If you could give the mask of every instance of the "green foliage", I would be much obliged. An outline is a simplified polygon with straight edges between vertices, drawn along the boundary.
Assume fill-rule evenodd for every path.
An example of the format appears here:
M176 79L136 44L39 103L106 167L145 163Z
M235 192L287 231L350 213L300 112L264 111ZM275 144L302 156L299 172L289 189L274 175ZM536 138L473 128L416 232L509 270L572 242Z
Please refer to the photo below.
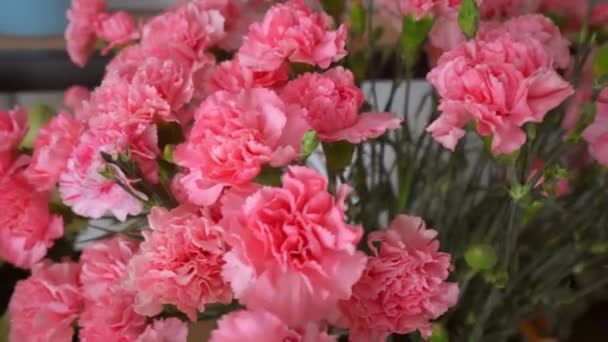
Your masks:
M416 65L421 48L424 42L425 42L433 24L433 19L429 17L424 17L418 20L416 20L411 14L403 17L401 34L400 35L400 44L402 57L407 67L410 68Z
M479 9L476 0L463 0L461 4L460 9L458 15L458 23L461 30L467 38L471 39L475 37L477 33L479 24L479 17L480 19Z

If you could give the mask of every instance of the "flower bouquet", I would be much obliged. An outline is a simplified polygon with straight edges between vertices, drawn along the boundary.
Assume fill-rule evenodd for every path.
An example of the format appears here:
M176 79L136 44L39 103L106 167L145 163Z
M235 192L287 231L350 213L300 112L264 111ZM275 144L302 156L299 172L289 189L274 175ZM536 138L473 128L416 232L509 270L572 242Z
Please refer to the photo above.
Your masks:
M65 108L41 123L39 117L18 107L0 114L0 259L30 273L15 286L7 313L10 341L143 341L184 342L197 322L212 321L209 341L449 341L506 341L523 336L530 341L574 336L573 321L601 296L608 283L608 199L606 195L608 151L608 5L556 0L470 0L286 1L196 0L180 2L156 17L136 20L124 12L108 12L105 0L72 0L65 37L70 58L82 67L95 51L113 56L99 86L92 90L76 86L65 91Z

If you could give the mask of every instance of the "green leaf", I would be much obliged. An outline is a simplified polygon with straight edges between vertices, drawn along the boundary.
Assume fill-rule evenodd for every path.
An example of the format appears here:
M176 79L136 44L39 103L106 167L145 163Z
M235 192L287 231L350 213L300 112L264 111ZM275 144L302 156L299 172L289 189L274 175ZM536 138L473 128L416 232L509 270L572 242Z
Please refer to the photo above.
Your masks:
M605 43L600 47L596 50L593 61L593 71L595 79L599 79L608 76L608 43Z
M479 9L477 4L475 0L463 0L458 14L458 23L461 30L468 39L474 38L476 36L479 24Z
M366 12L364 8L361 3L355 3L351 6L350 15L350 32L354 35L358 36L362 35L365 31L366 25Z
M303 137L301 142L301 146L300 159L304 160L317 148L319 144L319 140L316 132L312 130L308 130Z
M443 325L436 323L434 323L432 327L432 334L429 340L429 342L449 342L449 335L446 329Z
M403 58L407 67L411 68L417 64L420 50L428 35L433 25L433 20L429 17L424 17L418 20L417 20L411 15L403 16L402 29L400 37L400 41Z

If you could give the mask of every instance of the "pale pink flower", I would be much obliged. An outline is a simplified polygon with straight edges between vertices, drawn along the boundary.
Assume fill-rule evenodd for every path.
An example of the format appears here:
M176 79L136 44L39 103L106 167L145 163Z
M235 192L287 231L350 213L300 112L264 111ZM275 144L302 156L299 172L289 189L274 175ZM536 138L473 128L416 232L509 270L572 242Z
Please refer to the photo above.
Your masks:
M481 17L485 19L500 19L513 17L519 15L532 13L537 11L540 0L477 0L479 7Z
M146 317L138 314L134 311L135 292L124 286L127 278L128 262L136 252L138 247L137 243L119 235L115 237L98 241L85 247L80 261L82 270L80 276L85 303L83 312L79 320L80 329L80 339L84 342L113 341L134 341L146 330Z
M144 60L153 56L150 52L144 50L141 44L136 44L127 46L119 51L110 61L106 66L106 75L116 75L121 78L128 80L132 79L139 66L143 64Z
M70 115L66 112L62 111L43 127L40 130L34 142L34 150L32 159L24 173L29 182L36 187L37 191L47 191L52 190L59 179L60 175L66 168L67 161L76 145L83 130L83 126Z
M255 8L251 1L246 1L222 0L194 0L193 3L201 9L206 11L213 10L217 10L224 18L224 25L225 37L216 43L221 48L228 51L235 50L241 46L243 37L246 33L249 26L256 18L256 9L258 13L260 8Z
M68 262L53 264L49 262L42 262L35 266L30 277L17 283L9 304L10 324L9 340L17 342L71 342L74 334L73 323L77 318L82 307L82 300L79 290L78 278L79 268L78 264Z
M544 16L539 14L534 14L530 15L525 15L513 18L497 26L491 25L482 26L478 38L484 40L491 41L498 38L506 33L518 38L527 37L537 40L542 44L555 63L556 67L564 69L570 65L571 59L569 47L570 43L569 40L562 36L559 29L551 20Z
M83 297L89 301L94 302L105 296L107 289L115 283L121 281L126 277L129 262L138 250L138 243L121 235L117 235L113 237L97 241L86 246L83 250L80 260L81 267L80 280Z
M226 254L223 275L230 283L238 301L253 310L268 310L290 326L296 327L305 322L324 320L339 301L351 297L351 287L358 280L365 265L366 256L355 248L362 235L361 227L348 225L344 221L344 202L348 189L342 186L336 199L327 190L327 180L315 171L304 167L292 166L284 176L282 188L264 187L245 199L238 215L225 215L221 223L226 231L225 238L232 249Z
M139 33L131 16L126 12L120 11L111 14L107 13L104 13L99 16L94 26L96 35L108 43L108 46L104 48L103 53L107 53L112 48L129 43L139 38Z
M147 22L142 31L142 48L146 51L154 51L153 55L158 56L158 53L168 53L169 49L193 63L202 60L207 60L206 50L225 37L224 26L226 20L218 9L205 9L192 2L185 2Z
M326 332L320 331L315 324L309 324L307 328L303 329L292 329L289 327L276 316L266 311L250 311L245 310L233 312L223 316L218 322L217 328L211 333L210 342L230 342L253 341L280 342L296 341L317 342L329 342L337 340L333 336L329 336Z
M86 342L114 341L127 342L135 341L145 330L147 326L147 317L137 314L134 310L134 298L135 294L120 283L116 283L107 288L103 295L96 301L85 301L84 309L79 320L80 331L79 336L81 341Z
M43 258L46 254L48 249L53 246L53 240L60 238L63 234L63 220L61 216L50 214L48 205L50 197L50 192L38 192L24 177L22 169L7 171L4 175L0 175L0 216L0 258L22 268L30 268Z
M27 132L28 128L28 114L26 110L22 108L15 108L7 112L0 110L0 176L9 167L12 161L12 155L14 151L19 145Z
M156 175L156 157L159 153L157 145L156 130L154 126L150 126L140 133L128 133L122 130L109 128L99 129L89 129L81 136L80 141L69 158L65 172L60 176L59 189L64 203L70 206L75 213L86 217L97 218L109 213L117 217L121 221L125 220L127 215L135 215L141 212L143 208L142 203L124 190L117 184L101 175L106 163L101 156L101 152L113 155L125 152L128 146L133 159L137 161L144 174L149 179Z
M548 111L556 107L564 100L573 93L573 89L552 67L553 61L539 41L527 36L516 39L511 34L506 33L490 41L482 40L469 41L442 55L436 67L427 75L427 79L434 85L441 97L439 108L442 113L427 129L439 143L452 150L464 133L463 127L470 121L475 121L478 133L483 136L492 136L492 149L495 154L510 153L518 149L526 141L526 135L520 127L527 122L541 122Z
M585 129L582 135L584 139L589 145L590 154L601 164L608 165L608 87L606 87L600 93L597 100L595 118L594 122Z
M137 338L136 342L186 342L188 335L188 328L186 323L176 318L170 318L166 319L162 319L156 320L146 328L146 330Z
M221 271L224 264L223 256L227 248L221 236L221 229L202 214L199 208L187 206L181 206L169 211L165 208L155 207L149 216L150 231L143 231L145 241L141 244L139 253L130 261L129 281L136 294L136 311L149 316L153 316L161 312L164 304L173 304L195 321L197 310L201 312L205 310L205 305L211 303L229 303L232 299L231 289L222 278Z
M88 100L90 95L90 91L85 87L76 85L72 86L65 90L64 95L64 105L74 113L78 112L82 109L83 103Z
M321 141L331 142L345 140L356 144L368 139L377 137L383 134L389 129L399 128L402 120L389 113L368 113L358 114L360 108L364 102L364 96L361 90L355 85L353 74L348 70L341 67L335 67L323 73L306 73L286 85L282 93L282 97L287 103L296 104L304 108L306 120L312 129L316 131Z
M451 50L466 40L466 39L459 26L457 18L458 18L458 11L450 11L440 16L435 19L429 35L429 44L431 48L435 48L442 52Z
M418 20L426 16L430 16L441 15L445 12L453 12L457 10L462 0L377 0L375 1L382 15L392 21L393 26L400 28L403 16L412 15Z
M71 8L67 11L68 25L65 32L65 38L67 46L67 50L72 62L81 67L85 67L84 66L94 51L97 39L95 32L95 25L101 15L105 12L106 4L106 0L95 0L91 1L85 0L72 0Z
M211 94L216 91L224 90L230 92L237 93L246 88L268 88L279 87L285 84L289 78L289 68L287 64L283 64L278 69L269 71L255 71L241 65L237 59L226 61L212 67L205 72L203 85L205 94Z
M432 331L430 321L437 318L457 303L459 291L457 283L445 282L451 270L449 254L438 251L439 243L435 238L438 232L426 228L422 218L400 215L390 224L389 229L371 233L368 240L369 245L374 255L369 258L363 276L353 287L353 294L350 299L340 302L340 309L350 328L351 341L383 341L390 333L409 334L417 329L427 339ZM380 242L380 248L376 249L374 242Z
M190 200L198 205L209 205L215 202L225 187L245 185L253 180L260 172L263 165L268 164L274 167L284 166L295 158L299 152L301 139L308 128L298 109L289 107L272 91L260 88L243 89L237 94L221 91L214 93L201 104L195 115L195 122L186 142L178 146L173 156L177 164L189 169L189 173L183 177L182 182L188 191Z
M323 68L328 68L332 61L336 61L347 55L344 49L347 32L346 26L342 25L335 31L328 30L331 20L327 15L313 12L303 0L291 0L285 3L276 4L269 9L261 22L255 22L249 27L249 31L238 53L238 57L241 64L254 70L265 71L277 70L286 60L297 63L305 63Z

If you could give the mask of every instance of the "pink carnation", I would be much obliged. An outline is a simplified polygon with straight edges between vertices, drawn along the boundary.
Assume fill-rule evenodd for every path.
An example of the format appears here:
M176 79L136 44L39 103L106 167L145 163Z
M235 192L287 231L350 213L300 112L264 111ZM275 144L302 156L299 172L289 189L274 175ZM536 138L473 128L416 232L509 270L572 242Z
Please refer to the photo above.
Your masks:
M45 192L37 192L35 188L28 183L21 170L9 171L4 175L0 175L0 216L0 258L8 261L21 268L29 268L33 266L45 256L48 250L53 244L53 240L60 238L63 234L63 221L61 216L53 215L49 212L48 205L51 193Z
M202 60L208 60L204 51L224 38L225 34L224 30L225 18L218 9L205 9L192 2L186 2L150 20L143 28L141 44L145 51L152 51L156 57L160 53L176 53L193 63Z
M344 49L347 33L346 26L342 25L335 31L330 31L326 28L332 23L330 18L323 14L313 12L303 0L291 0L285 3L276 4L268 10L262 21L254 23L249 27L249 31L238 53L238 57L241 64L254 70L264 70L269 71L278 69L285 60L298 63L305 63L326 68L330 65L332 61L336 61L347 55Z
M216 91L224 90L229 92L236 93L245 88L269 88L281 86L286 83L289 78L289 68L287 64L284 64L276 70L266 71L254 71L249 68L242 66L237 59L222 62L205 73L205 78L203 85L206 94L211 94Z
M97 39L95 32L95 24L101 14L105 11L106 5L106 0L95 0L91 1L85 0L72 0L72 7L67 11L68 25L65 32L65 38L67 46L67 50L72 62L81 67L85 67L84 66L94 51Z
M226 240L232 249L225 256L226 264L223 272L225 279L229 281L238 300L249 308L256 310L268 310L290 326L298 327L305 322L324 320L339 301L350 298L352 285L358 280L365 265L366 256L357 250L356 246L362 235L362 228L348 225L344 221L344 201L347 189L341 188L336 199L327 190L327 180L315 171L304 167L292 166L284 176L282 188L265 187L245 199L238 215L225 215L222 224L226 231Z
M535 39L543 45L546 51L553 60L557 67L564 69L570 65L571 59L569 47L570 43L569 40L562 36L558 27L546 17L540 14L535 14L531 15L525 15L510 19L496 27L490 27L493 25L487 25L479 32L478 39L490 41L498 38L503 35L508 34L518 38L527 37Z
M308 123L317 133L320 140L329 142L345 140L355 144L370 138L375 138L383 134L389 129L399 128L401 120L389 113L365 113L358 115L359 110L364 102L364 96L361 90L355 85L353 75L350 71L340 67L336 67L321 74L317 73L307 73L288 83L284 89L282 95L286 102L302 106L305 110L305 116Z
M30 342L72 342L74 331L72 324L77 318L82 307L82 301L79 291L78 277L79 269L78 264L68 262L53 264L49 262L42 262L35 266L30 277L17 283L9 305L9 311L11 319L9 341Z
M6 171L12 162L12 157L14 150L18 147L28 130L28 114L26 110L22 108L16 108L7 112L5 112L0 110L0 177L4 171Z
M591 155L600 163L604 165L608 165L608 86L601 91L597 100L595 118L594 122L585 129L582 135L584 139L589 145Z
M139 35L132 17L127 13L123 11L121 11L111 14L104 13L100 15L95 23L95 31L96 35L107 42L108 46L104 49L104 53L106 53L112 48L129 43L134 40L138 39Z
M463 127L471 120L476 121L478 133L483 136L493 135L492 148L495 154L510 153L518 149L526 140L526 136L520 126L528 122L541 122L548 111L554 108L573 93L573 89L552 67L552 60L538 41L526 36L518 40L509 34L504 34L491 41L479 40L469 41L442 55L436 67L427 75L427 79L434 85L441 97L439 108L442 113L427 129L439 143L452 150L464 133Z
M128 263L138 249L138 244L133 240L131 240L121 235L117 235L111 238L101 240L88 245L84 249L80 259L81 266L80 281L82 285L82 292L85 299L94 302L105 296L107 289L115 283L125 278Z
M446 12L456 12L462 0L376 0L376 2L381 14L393 22L393 26L400 28L403 16L412 14L416 20L426 16L442 15Z
M67 161L76 145L83 130L82 125L67 113L62 111L47 124L41 128L34 142L34 151L32 160L25 172L25 175L29 182L35 186L38 191L47 191L52 190L59 179L60 175L66 168Z
M83 342L114 341L134 341L146 329L146 318L134 312L135 293L124 286L127 275L128 263L138 248L138 244L119 235L112 238L101 240L85 247L80 261L82 270L80 276L85 302L84 310L79 322L81 328L80 337Z
M156 130L153 126L139 133L130 133L117 129L90 129L81 136L79 143L73 151L68 161L66 170L60 177L59 188L64 204L71 206L75 213L87 217L98 218L110 212L120 220L125 220L127 215L135 215L143 211L142 203L129 194L118 185L100 174L106 164L101 156L101 152L112 155L125 152L128 146L133 159L137 161L144 174L150 178L156 175L156 157L158 153Z
M72 86L65 90L64 95L64 105L73 112L77 120L81 122L85 122L87 120L81 120L82 114L79 114L83 108L84 103L88 100L90 95L90 91L85 87L75 85L77 86Z
M237 311L223 316L218 322L218 328L211 332L210 342L230 342L253 341L279 342L296 341L325 342L336 341L335 337L329 335L325 332L320 331L314 324L310 324L306 329L291 329L276 316L266 311Z
M155 320L152 324L148 326L144 332L137 338L136 342L186 342L188 335L188 328L186 323L176 318L169 318L167 319Z
M297 108L288 108L274 92L266 89L256 88L243 90L237 94L222 91L214 93L201 104L195 115L195 123L186 142L178 146L174 154L176 163L191 170L181 181L189 193L190 201L200 205L209 205L215 202L226 186L245 185L253 180L260 172L263 165L268 164L274 167L286 165L298 155L301 139L307 127Z
M370 257L362 277L353 287L353 295L349 300L340 302L340 308L349 325L352 341L383 341L391 333L408 334L418 329L426 339L431 333L430 321L437 318L457 303L459 291L457 283L445 282L450 272L450 254L438 252L439 242L434 240L438 232L426 228L422 218L400 215L390 225L386 231L371 232L368 241L374 255ZM374 242L381 242L379 250L374 247Z
M136 311L142 314L153 316L161 312L164 304L171 304L187 314L192 320L196 321L196 311L204 311L206 303L229 303L233 297L230 288L222 279L221 270L224 263L222 257L227 249L221 237L221 230L194 207L181 206L170 211L160 207L153 208L149 216L149 221L152 232L144 231L145 240L141 245L140 253L130 261L130 282L136 293Z

